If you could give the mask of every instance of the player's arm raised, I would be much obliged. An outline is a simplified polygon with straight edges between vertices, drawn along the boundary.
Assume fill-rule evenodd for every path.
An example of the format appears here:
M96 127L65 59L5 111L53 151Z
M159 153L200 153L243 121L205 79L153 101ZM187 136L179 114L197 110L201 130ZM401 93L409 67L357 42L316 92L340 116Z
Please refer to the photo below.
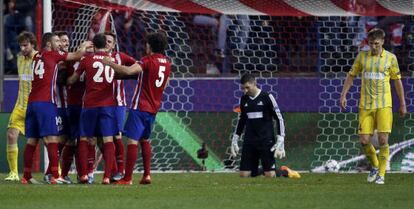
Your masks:
M141 72L142 72L142 67L137 63L134 64L130 66L119 65L119 64L114 63L110 57L104 57L106 58L102 59L102 63L111 67L117 73L121 75L135 75Z
M93 45L91 41L86 41L82 43L76 52L72 53L68 53L68 55L66 59L68 61L76 60L80 60L85 53L86 53L87 49L92 47Z

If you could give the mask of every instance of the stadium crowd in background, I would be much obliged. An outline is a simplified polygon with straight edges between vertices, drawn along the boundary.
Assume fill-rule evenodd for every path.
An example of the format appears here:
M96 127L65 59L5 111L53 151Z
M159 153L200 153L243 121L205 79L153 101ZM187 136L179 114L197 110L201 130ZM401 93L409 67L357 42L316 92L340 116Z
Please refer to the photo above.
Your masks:
M19 74L16 67L17 55L19 52L19 45L17 39L18 35L23 31L34 32L34 21L33 21L35 0L10 0L8 1L4 1L3 5L2 5L5 11L3 11L4 17L4 26L5 48L4 46L5 54L4 52L5 60L4 65L5 74Z

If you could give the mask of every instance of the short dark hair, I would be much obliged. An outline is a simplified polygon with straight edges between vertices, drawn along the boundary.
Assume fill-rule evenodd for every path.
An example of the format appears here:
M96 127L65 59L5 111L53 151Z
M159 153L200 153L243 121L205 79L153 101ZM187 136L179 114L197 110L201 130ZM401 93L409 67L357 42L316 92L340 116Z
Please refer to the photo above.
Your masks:
M54 33L58 36L60 37L65 35L69 37L68 33L65 31L55 31Z
M255 76L253 74L247 73L245 74L241 77L240 82L241 84L245 84L249 82L255 82Z
M385 38L385 34L384 30L383 30L379 28L372 28L368 33L368 39L383 39Z
M28 41L30 43L36 48L37 43L35 35L32 32L24 31L22 32L18 35L17 40L19 44L25 41Z
M51 32L46 32L48 33L44 33L42 37L42 41L41 45L43 49L44 47L45 49L47 42L51 42L53 36L58 36L55 33Z
M164 54L164 52L168 45L168 41L166 36L165 34L160 32L155 32L157 33L151 33L146 36L146 41L150 46L152 52L155 53L159 53Z
M100 49L102 49L106 47L106 38L105 34L101 33L95 35L92 41L95 48Z

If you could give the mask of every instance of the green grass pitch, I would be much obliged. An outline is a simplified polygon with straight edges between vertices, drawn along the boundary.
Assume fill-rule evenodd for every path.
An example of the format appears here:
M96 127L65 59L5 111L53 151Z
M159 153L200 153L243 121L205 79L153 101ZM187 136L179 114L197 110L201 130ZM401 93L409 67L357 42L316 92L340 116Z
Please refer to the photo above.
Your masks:
M221 209L238 208L258 209L277 208L283 209L290 208L321 208L331 209L342 208L347 209L356 208L395 209L404 208L408 209L414 207L414 174L387 174L385 185L367 184L366 179L366 174L303 174L301 179L276 178L268 179L262 177L254 178L239 178L236 173L177 173L175 174L152 174L153 184L149 185L138 185L139 177L136 173L133 186L102 185L98 184L90 185L24 185L4 181L5 174L0 174L0 209L11 209L16 208L33 209L37 208L44 209L87 209L157 208L180 209L187 209L208 208ZM38 174L34 176L40 180L42 176ZM101 175L97 175L98 183L101 179Z

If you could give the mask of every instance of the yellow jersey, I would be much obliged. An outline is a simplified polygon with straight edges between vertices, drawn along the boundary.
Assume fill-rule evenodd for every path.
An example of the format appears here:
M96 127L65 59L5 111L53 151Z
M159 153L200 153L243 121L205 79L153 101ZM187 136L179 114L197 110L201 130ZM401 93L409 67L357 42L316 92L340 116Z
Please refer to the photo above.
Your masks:
M32 60L33 56L38 52L34 51L30 56L26 57L20 54L17 55L17 64L19 80L19 84L18 97L16 101L15 107L19 107L25 109L26 109L28 100L29 94L31 90L31 82L33 79Z
M375 109L388 107L392 107L392 100L390 84L390 79L401 79L398 63L396 56L392 53L384 49L379 56L372 55L371 51L363 51L359 52L350 72L348 73L352 76L361 76L361 95L359 104L359 108L366 109Z

